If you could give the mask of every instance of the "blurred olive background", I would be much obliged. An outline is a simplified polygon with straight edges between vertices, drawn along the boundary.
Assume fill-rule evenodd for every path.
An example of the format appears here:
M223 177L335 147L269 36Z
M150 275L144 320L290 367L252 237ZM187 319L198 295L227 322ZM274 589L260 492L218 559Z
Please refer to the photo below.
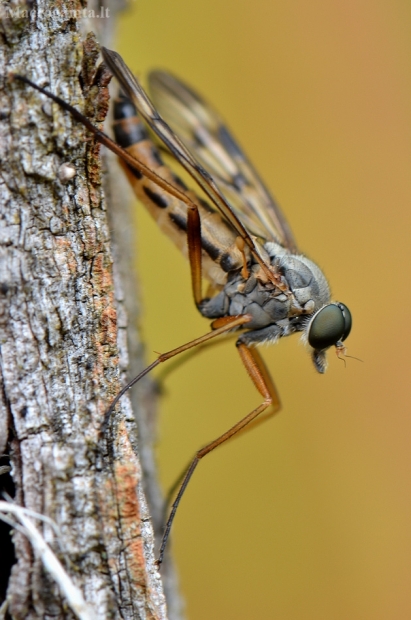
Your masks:
M116 46L133 70L142 76L150 68L167 67L197 89L216 106L283 207L302 250L322 266L332 285L334 298L347 304L353 313L353 331L348 341L349 353L364 360L347 359L346 366L330 351L328 373L318 376L297 335L262 351L280 392L284 408L279 415L209 456L198 468L174 525L173 546L190 620L271 618L276 619L397 620L411 618L411 449L410 361L411 91L411 4L406 1L349 0L342 2L291 0L136 0L120 22ZM220 434L260 402L231 341L205 351L166 377L157 449L162 481L166 490L198 447ZM136 231L144 306L142 322L150 362L156 351L165 351L208 331L208 323L197 314L191 299L188 265L138 206Z

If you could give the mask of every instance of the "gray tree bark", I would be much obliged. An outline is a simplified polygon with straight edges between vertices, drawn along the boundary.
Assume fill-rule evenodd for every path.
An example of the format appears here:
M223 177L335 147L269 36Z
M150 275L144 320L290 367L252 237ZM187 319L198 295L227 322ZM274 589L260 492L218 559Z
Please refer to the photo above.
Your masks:
M104 120L108 104L107 75L95 68L98 51L94 38L83 38L79 24L88 29L91 14L81 1L55 3L44 0L24 3L17 1L1 2L0 53L1 80L0 103L0 453L10 456L11 472L15 503L54 519L60 531L59 541L48 524L36 523L99 618L166 619L161 581L154 562L153 534L142 484L142 470L137 454L135 421L128 398L124 398L110 425L110 440L101 436L101 425L108 402L115 396L129 367L124 289L118 277L114 283L106 205L100 174L98 147L70 116L25 85L9 79L9 72L21 73L65 99L98 122ZM13 533L16 562L12 567L2 610L4 617L18 619L74 617L62 595L21 532ZM146 414L139 413L143 430L145 469L154 477ZM151 482L150 495L158 513L160 502L156 482ZM109 25L100 19L100 33L107 40ZM6 550L8 535L1 530L0 543ZM173 598L173 617L178 618L178 598ZM131 348L141 354L140 342L134 338ZM7 569L5 559L1 561L3 572Z

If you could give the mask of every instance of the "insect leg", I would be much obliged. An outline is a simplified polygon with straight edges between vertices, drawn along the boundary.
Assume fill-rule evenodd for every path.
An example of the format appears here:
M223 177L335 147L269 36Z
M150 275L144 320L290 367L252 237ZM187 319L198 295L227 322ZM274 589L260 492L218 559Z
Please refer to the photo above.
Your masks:
M193 202L185 193L157 174L143 162L137 159L110 138L110 137L93 125L90 120L75 108L60 98L49 91L39 86L26 77L18 74L11 74L11 78L25 83L35 89L55 102L62 108L70 113L75 119L81 123L94 135L95 139L109 149L119 157L134 170L136 170L145 176L167 192L188 206L193 206Z
M279 410L281 405L277 391L270 375L260 355L255 348L250 348L243 343L238 343L237 346L241 359L253 383L261 395L264 399L262 403L228 430L216 439L205 446L197 452L194 458L191 462L184 476L179 478L182 482L176 497L172 505L170 514L166 523L162 541L157 562L158 566L162 563L167 542L175 515L183 495L192 476L197 466L201 459L245 428L271 405L274 413Z
M262 255L259 247L255 241L222 193L210 173L199 164L179 138L162 118L155 108L145 92L119 54L102 46L101 50L104 60L136 107L139 113L152 130L175 158L187 171L202 189L208 197L229 222L248 247L268 280L277 283L278 275L272 271L271 266Z
M202 252L201 227L201 221L199 212L197 208L195 206L187 208L187 233L188 255L190 266L191 278L191 282L194 300L198 308L203 298L202 295Z
M233 320L228 321L222 326L204 335L165 353L160 354L158 358L142 371L125 386L121 390L113 400L105 413L101 431L103 435L109 423L111 414L121 397L134 385L142 378L158 365L177 355L204 343L225 333L233 329L247 324L252 318L249 314L228 317Z

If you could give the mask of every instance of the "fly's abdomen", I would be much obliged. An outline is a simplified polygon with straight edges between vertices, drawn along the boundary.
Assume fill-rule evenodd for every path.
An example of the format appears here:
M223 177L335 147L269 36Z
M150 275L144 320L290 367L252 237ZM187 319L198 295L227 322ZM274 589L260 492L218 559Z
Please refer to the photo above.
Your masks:
M236 235L218 213L211 208L206 201L199 198L192 191L188 190L182 181L164 163L160 153L151 140L145 127L138 116L134 104L127 98L121 95L116 101L114 107L114 123L113 127L116 141L138 160L144 164L169 183L181 190L197 205L201 220L204 276L217 286L222 286L226 281L227 272L241 268L242 258L235 243ZM188 253L186 233L187 227L187 206L146 177L139 171L119 160L137 197L145 206L163 231L175 244L186 257Z

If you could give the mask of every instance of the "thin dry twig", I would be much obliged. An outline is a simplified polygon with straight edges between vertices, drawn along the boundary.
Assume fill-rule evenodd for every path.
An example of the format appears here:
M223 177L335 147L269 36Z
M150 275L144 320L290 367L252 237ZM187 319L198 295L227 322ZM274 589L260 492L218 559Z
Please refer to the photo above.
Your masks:
M29 516L38 518L50 524L54 530L58 532L57 526L52 520L45 516L7 501L0 501L0 518L17 529L28 538L36 554L41 560L45 568L58 585L68 604L80 620L96 620L97 616L86 602L81 591L73 582L56 556L33 523ZM20 524L7 517L3 513L13 514L18 520Z

